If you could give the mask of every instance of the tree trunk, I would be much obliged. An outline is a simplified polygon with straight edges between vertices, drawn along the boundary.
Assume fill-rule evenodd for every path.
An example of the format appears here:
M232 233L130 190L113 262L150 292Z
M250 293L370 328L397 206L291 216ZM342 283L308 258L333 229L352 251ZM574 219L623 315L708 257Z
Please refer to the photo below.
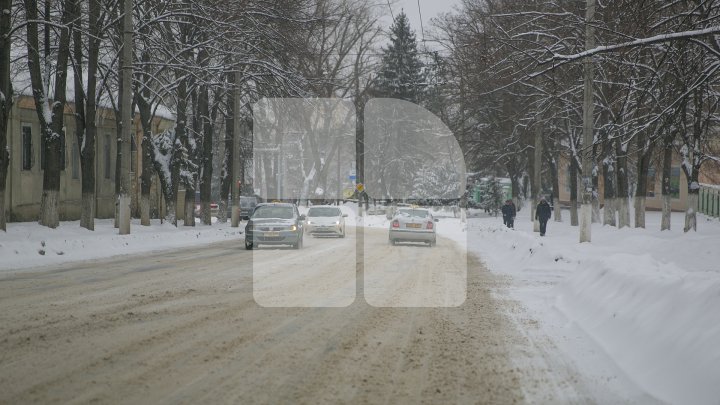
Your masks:
M13 103L13 92L10 77L10 37L12 9L12 0L0 0L0 10L8 10L8 13L0 13L0 230L6 231L5 196L6 183L10 156L7 147L7 131L10 111Z
M616 140L617 171L616 194L618 214L618 228L630 227L629 196L628 165L627 162L627 147L620 138Z
M604 225L616 226L615 197L615 180L616 176L612 150L611 141L606 139L604 147L605 157L603 161L604 194L604 205L603 209L604 213Z
M662 185L662 210L661 231L667 230L671 230L671 195L670 182L671 174L672 152L672 144L670 143L665 145L663 158Z
M542 133L539 124L535 124L537 125L535 137L535 145L533 161L533 174L532 191L534 204L532 205L533 209L530 210L533 222L533 228L534 232L540 232L540 223L538 219L535 215L534 209L539 203L542 197L541 170L542 172Z
M235 191L231 192L231 188L235 179L234 172L234 165L235 151L234 147L235 133L234 123L235 121L235 76L234 72L229 72L226 76L228 86L231 90L226 93L228 114L225 120L225 127L224 150L220 176L220 196L218 218L218 222L223 223L227 223L227 204L231 193L233 200L232 208L234 209ZM234 218L231 214L231 223L234 223Z
M121 142L122 154L120 162L120 185L118 199L118 212L119 234L124 235L130 234L131 206L131 144L134 133L132 118L132 71L133 67L132 54L133 39L132 10L132 0L123 0L123 15L122 22L123 28L121 61L122 60L120 76L123 83L123 90L120 94L122 133Z
M578 167L576 158L573 156L571 156L570 161L570 204L571 226L579 226L578 209Z
M209 90L207 85L203 84L200 88L198 100L198 112L202 134L202 147L201 156L202 172L199 183L201 206L200 218L203 225L211 225L211 192L212 166L212 154L213 136L212 123L210 119L209 102Z
M652 149L652 147L647 140L644 132L642 132L638 135L637 144L637 148L640 153L637 162L637 185L635 193L635 228L645 228L646 194L647 196L647 182L650 158Z
M36 110L41 128L41 135L44 141L45 163L45 168L43 172L43 191L41 201L39 224L55 229L59 224L59 196L62 152L63 119L66 96L66 85L68 62L70 50L70 37L69 30L61 29L56 66L55 87L54 99L51 110L48 104L48 99L40 70L39 43L37 27L38 14L37 9L37 2L30 0L25 0L26 13L28 21L36 21L28 23L27 30L28 70L30 74ZM75 0L68 0L64 8L62 18L63 24L68 25L70 21L71 12L74 8Z
M152 117L151 106L149 102L150 93L148 88L150 79L146 73L140 73L138 78L141 88L135 88L135 98L140 116L140 120L143 133L142 144L142 172L140 177L141 185L140 211L141 225L146 226L150 226L150 197L152 182L154 171L152 149ZM149 62L150 58L148 52L143 52L142 59L144 63Z
M697 231L697 214L699 199L699 189L688 189L687 205L688 204L686 211L684 232L689 232L690 230Z
M554 222L562 222L561 213L560 199L559 180L559 176L557 160L551 153L548 153L548 163L550 168L550 172L552 180L553 194L553 202L554 200L553 210Z

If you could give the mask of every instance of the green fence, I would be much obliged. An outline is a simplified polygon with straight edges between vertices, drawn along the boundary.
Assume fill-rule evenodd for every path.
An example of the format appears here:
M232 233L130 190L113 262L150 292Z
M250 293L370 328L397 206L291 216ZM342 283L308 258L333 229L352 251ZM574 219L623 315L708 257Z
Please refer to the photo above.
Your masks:
M707 216L716 217L720 217L720 186L701 185L699 196L699 211Z

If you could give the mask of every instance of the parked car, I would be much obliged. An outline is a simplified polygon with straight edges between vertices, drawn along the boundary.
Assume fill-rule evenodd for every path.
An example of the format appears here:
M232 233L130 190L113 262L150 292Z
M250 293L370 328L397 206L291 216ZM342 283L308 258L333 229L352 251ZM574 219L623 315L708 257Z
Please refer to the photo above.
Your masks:
M240 196L239 200L240 212L240 217L243 219L249 219L251 215L257 204L257 198L253 196Z
M325 205L323 206L314 206L309 209L306 218L305 228L306 232L314 236L336 236L341 238L345 238L345 219L348 214L343 214L339 207Z
M245 248L250 250L261 245L290 245L296 249L301 249L303 242L303 223L305 216L299 214L297 205L288 203L263 203L256 206L245 228Z
M436 228L435 223L439 221L433 217L429 210L425 209L411 208L402 208L397 210L389 226L389 244L395 245L399 242L423 242L433 246L436 244Z

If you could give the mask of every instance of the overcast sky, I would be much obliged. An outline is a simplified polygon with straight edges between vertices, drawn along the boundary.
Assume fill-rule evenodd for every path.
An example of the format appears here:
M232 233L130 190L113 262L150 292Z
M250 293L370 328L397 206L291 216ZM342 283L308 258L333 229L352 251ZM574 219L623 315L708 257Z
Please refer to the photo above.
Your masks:
M431 30L431 19L437 16L441 13L452 11L453 7L460 4L460 0L419 0L420 7L418 11L418 0L390 0L393 15L399 14L401 9L404 10L409 19L411 27L415 32L418 42L422 41L422 36L420 20L420 11L422 14L422 19L426 34ZM387 17L387 22L388 26L393 23L388 8ZM429 43L428 46L433 47Z

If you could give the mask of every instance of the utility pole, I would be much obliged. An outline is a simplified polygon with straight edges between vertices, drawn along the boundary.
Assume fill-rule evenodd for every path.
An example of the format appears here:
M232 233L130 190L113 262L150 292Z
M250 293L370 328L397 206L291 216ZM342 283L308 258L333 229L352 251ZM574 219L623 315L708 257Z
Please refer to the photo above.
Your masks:
M586 56L584 62L584 91L583 114L583 133L582 156L582 197L579 228L580 228L579 242L591 242L592 202L593 194L592 169L592 145L594 141L594 118L593 114L594 102L593 82L594 76L594 68L592 56ZM586 11L586 51L595 47L593 22L594 24L595 4L595 0L587 0Z
M239 227L240 215L239 199L241 188L241 182L245 179L239 178L240 168L241 139L244 139L245 133L241 134L240 106L242 101L239 86L242 76L239 70L235 72L235 87L233 90L233 96L234 100L233 105L233 157L231 179L231 227Z
M132 89L132 34L132 0L123 0L123 41L121 57L122 63L121 79L123 83L121 96L121 127L122 131L121 140L120 183L118 200L119 234L124 235L130 234L131 198L131 177L130 173L131 151L131 139L133 135L131 95Z

